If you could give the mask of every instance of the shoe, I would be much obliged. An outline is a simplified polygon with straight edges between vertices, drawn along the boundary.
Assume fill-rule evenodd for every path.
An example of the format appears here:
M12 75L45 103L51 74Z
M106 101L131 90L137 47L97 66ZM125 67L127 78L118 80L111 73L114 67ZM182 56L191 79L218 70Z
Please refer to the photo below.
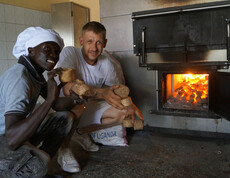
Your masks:
M58 156L57 161L63 170L70 173L76 173L81 171L79 163L78 163L73 154L71 150L69 149L61 149L61 147L58 151Z
M93 143L93 142L88 134L82 134L82 135L76 132L75 133L74 141L75 141L81 145L84 150L91 152L95 152L99 150L99 146Z

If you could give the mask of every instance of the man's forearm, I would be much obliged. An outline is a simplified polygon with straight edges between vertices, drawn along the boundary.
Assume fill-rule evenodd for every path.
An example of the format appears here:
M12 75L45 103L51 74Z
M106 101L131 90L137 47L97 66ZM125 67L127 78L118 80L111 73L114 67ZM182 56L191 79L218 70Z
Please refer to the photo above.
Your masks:
M72 109L76 104L77 103L75 103L73 98L69 96L64 96L66 97L60 97L57 99L55 101L52 106L52 110L53 109L57 111L68 111Z
M13 149L15 149L20 146L31 137L44 119L49 111L50 107L51 109L52 102L46 101L44 101L28 118L16 115L10 114L12 115L6 115L5 118L6 116L5 122L6 120L6 128L5 132L7 139L8 145Z

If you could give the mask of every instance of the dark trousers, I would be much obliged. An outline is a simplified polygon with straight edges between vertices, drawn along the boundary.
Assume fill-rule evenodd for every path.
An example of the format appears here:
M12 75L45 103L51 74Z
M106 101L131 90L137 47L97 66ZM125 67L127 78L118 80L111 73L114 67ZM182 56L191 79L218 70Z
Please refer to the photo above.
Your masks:
M54 156L64 140L70 132L74 122L74 115L69 112L56 112L48 115L37 130L33 137L26 143L22 146L16 150L11 150L7 147L4 135L0 137L0 178L38 178L42 177L46 174L48 162L50 157ZM39 149L35 146L40 146Z

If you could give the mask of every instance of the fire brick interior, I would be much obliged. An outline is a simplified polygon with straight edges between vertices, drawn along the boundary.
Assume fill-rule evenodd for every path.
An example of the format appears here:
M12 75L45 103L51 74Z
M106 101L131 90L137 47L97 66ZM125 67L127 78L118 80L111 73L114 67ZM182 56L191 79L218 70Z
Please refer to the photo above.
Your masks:
M230 145L229 136L225 134L224 137L218 138L213 136L209 137L192 136L188 136L177 134L172 134L162 131L154 130L150 127L145 126L144 130L138 131L134 131L131 129L127 129L127 139L129 143L129 147L100 146L100 150L97 152L86 152L75 142L73 136L71 143L71 147L76 158L81 166L82 171L74 174L70 174L62 171L56 160L56 157L53 158L49 167L49 174L56 175L53 177L62 178L76 178L74 177L83 178L100 178L109 177L113 178L122 177L129 178L145 176L146 177L184 177L188 178L207 177L219 177L224 178L230 177L230 166L229 162L230 158Z

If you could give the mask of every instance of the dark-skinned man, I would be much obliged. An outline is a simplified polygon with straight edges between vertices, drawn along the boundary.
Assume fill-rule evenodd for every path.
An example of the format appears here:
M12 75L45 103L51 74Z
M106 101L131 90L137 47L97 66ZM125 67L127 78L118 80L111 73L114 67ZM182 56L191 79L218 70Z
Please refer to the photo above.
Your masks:
M61 73L61 69L53 69L59 59L59 55L64 45L62 38L54 31L49 29L45 29L38 27L29 27L19 34L13 50L13 55L18 59L18 63L6 71L0 78L0 175L3 177L42 177L46 175L49 159L52 158L60 147L67 147L72 134L72 128L76 121L74 114L69 112L76 104L71 97L59 97L60 88L55 81L54 77ZM44 98L44 102L34 110L35 106L40 95ZM47 71L48 80L46 81L42 74ZM78 166L77 163L73 163L77 173ZM51 108L57 111L49 114Z

